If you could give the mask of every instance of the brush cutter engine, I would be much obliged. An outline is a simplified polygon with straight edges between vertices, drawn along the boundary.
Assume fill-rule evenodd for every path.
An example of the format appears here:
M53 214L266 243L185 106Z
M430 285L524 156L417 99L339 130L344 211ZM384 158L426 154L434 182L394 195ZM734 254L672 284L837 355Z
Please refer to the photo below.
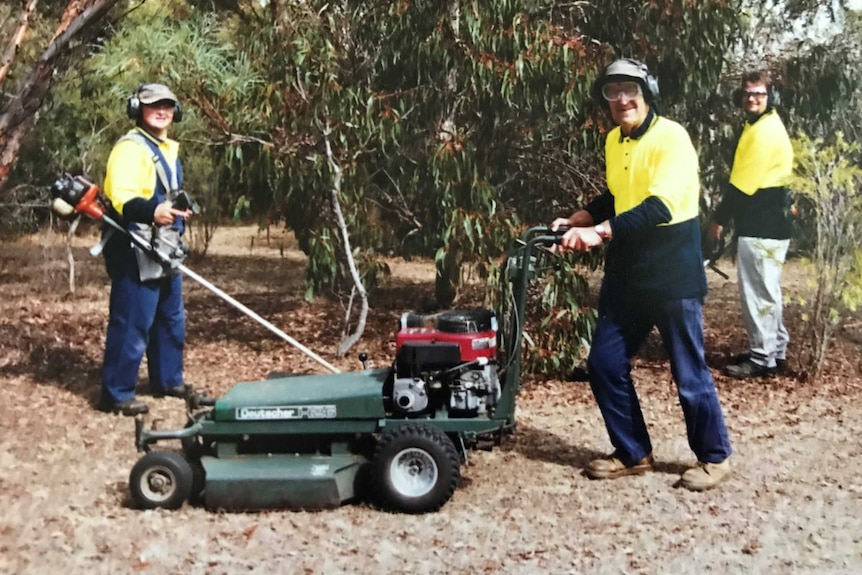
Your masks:
M83 176L73 176L65 174L53 183L51 189L53 211L61 217L66 218L72 218L77 214L82 213L98 220L104 216L104 211L99 202L99 188Z
M491 412L502 394L496 368L497 336L498 325L495 313L490 310L470 310L466 311L451 311L430 315L402 314L396 339L396 354L395 371L391 394L391 407L394 412L407 416L447 411L450 417L476 417Z

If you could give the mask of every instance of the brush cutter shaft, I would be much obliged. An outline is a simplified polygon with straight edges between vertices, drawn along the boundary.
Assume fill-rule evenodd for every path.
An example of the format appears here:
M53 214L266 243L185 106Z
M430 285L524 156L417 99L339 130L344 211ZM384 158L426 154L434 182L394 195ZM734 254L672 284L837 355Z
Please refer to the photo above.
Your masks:
M263 326L279 337L334 373L341 373L338 369L281 330L198 274L182 264L177 264L176 268L184 274L215 294L220 298ZM164 260L165 256L156 250L143 239L126 229L105 214L101 219L114 229L119 231L130 237L135 244L148 252L154 257Z
M297 341L250 309L233 298L185 266L181 264L177 267L186 275L214 293L219 297L257 322L268 329L282 339L298 349L314 360L334 373L340 373L340 370L335 367L316 354L308 348Z

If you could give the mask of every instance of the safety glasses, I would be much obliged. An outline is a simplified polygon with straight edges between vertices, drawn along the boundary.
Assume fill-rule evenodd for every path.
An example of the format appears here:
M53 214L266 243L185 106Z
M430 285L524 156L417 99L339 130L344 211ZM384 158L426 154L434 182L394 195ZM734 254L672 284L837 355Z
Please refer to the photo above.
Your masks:
M758 99L766 97L768 95L767 91L751 91L747 90L742 93L745 98L754 98Z
M602 85L602 94L605 99L610 102L621 100L624 96L630 100L642 95L641 85L637 82L612 82Z

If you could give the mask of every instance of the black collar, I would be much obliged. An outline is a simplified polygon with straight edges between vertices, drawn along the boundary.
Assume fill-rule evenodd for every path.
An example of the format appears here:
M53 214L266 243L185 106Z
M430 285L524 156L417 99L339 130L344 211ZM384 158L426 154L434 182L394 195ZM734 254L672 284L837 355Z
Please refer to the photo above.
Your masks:
M767 115L775 109L772 106L768 106L764 112L760 114L755 117L748 117L745 122L750 125L754 124L762 118Z
M657 117L658 117L651 105L648 112L648 113L641 125L633 131L631 135L625 136L621 131L619 140L621 143L627 138L634 140L640 139L648 130L654 122Z
M157 144L161 144L165 141L159 138L147 131L144 127L139 125L136 128L140 133Z

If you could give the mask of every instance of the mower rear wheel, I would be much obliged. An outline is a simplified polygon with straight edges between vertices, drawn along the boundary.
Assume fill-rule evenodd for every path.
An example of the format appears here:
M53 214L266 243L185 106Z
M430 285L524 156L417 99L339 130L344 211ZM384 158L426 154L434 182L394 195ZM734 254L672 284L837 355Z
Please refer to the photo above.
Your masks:
M450 499L460 481L460 457L451 439L436 427L425 424L405 424L384 433L377 445L371 464L371 479L376 498L382 508L408 513L424 513L438 510Z
M144 455L131 470L129 484L132 497L139 507L146 509L176 509L182 506L192 493L194 482L194 473L190 462L180 453L168 451L155 451Z

